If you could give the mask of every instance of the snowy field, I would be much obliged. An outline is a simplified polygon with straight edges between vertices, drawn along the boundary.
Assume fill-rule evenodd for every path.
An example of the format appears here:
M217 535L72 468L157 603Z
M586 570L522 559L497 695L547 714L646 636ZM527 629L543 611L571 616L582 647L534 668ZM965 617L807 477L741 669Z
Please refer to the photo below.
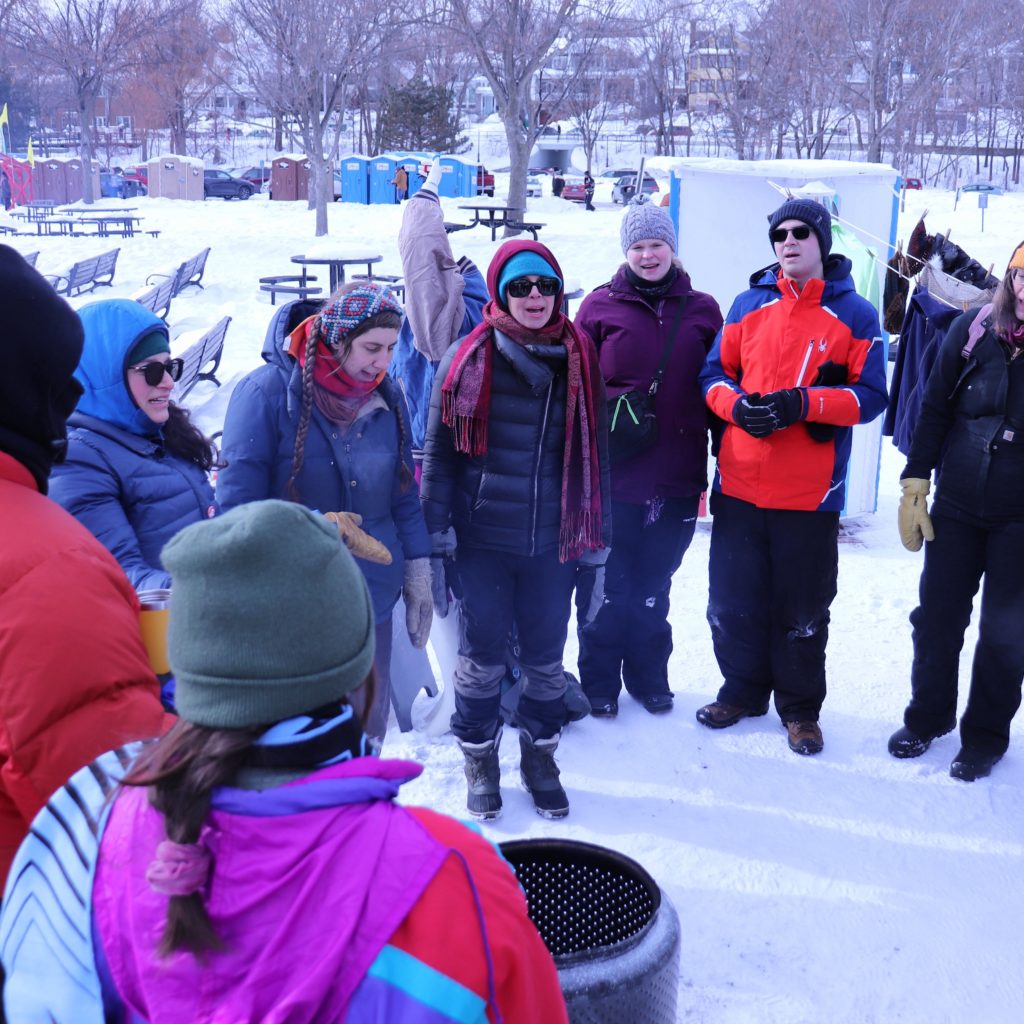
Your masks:
M1016 1024L1024 1018L1024 746L1019 733L990 779L967 785L949 778L948 766L959 745L955 734L939 740L921 759L900 763L886 753L886 738L899 725L909 690L910 632L907 617L913 607L923 556L904 551L896 533L900 455L884 441L878 513L845 524L828 659L829 693L822 716L826 750L812 759L791 754L775 713L714 733L695 723L694 710L714 697L720 682L705 616L710 524L702 522L672 589L675 644L669 675L676 695L675 713L655 719L625 695L617 721L587 719L570 727L558 753L572 814L557 824L540 819L518 780L518 745L507 731L502 753L505 812L486 832L497 842L514 837L557 835L604 844L636 858L657 878L678 910L683 930L678 1020L711 1024L802 1024L806 1022L949 1024ZM114 287L73 302L133 294L147 277L211 245L203 292L192 290L174 300L169 317L173 334L231 316L220 387L201 383L189 399L204 430L218 430L232 385L256 364L272 308L257 278L294 272L289 256L325 248L382 254L381 272L398 272L399 208L331 206L329 240L313 239L313 215L300 203L271 203L259 195L249 202L131 200L159 236L112 240L22 237L3 240L25 252L37 250L44 273L117 245L121 250ZM547 224L540 237L557 255L570 281L588 290L608 278L621 259L618 237L621 208L600 201L597 213L548 197L530 201L529 218ZM952 230L952 238L999 275L1024 232L1024 196L993 196L983 232L976 197L968 196L954 212L952 194L928 190L910 194L898 235L904 239L925 207L929 232ZM462 758L452 739L391 730L384 753L423 761L427 769L406 797L458 816L465 810ZM456 254L468 254L484 268L497 245L480 229L452 235ZM767 239L760 251L733 253L723 239L709 239L708 258L739 260L754 270L772 258ZM975 633L972 625L962 662L963 703ZM446 220L465 219L457 200L445 200ZM565 664L575 668L576 638L571 632Z

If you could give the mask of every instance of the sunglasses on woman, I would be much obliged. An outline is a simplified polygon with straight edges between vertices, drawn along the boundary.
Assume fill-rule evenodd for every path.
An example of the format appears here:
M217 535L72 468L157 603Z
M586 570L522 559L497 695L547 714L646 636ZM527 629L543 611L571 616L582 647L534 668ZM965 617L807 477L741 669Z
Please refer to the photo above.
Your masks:
M547 297L556 295L560 288L560 282L553 278L542 277L535 281L531 281L526 278L515 279L507 284L507 293L510 297L521 299L528 297L535 286L538 290L540 295Z
M147 385L154 387L158 386L162 381L165 373L169 375L174 383L179 381L183 373L184 361L180 358L174 358L166 362L152 361L130 367L132 371L142 374Z
M801 241L805 240L810 236L811 228L805 225L800 225L792 228L778 228L770 232L770 239L773 244L779 244L785 242L790 233L797 240Z

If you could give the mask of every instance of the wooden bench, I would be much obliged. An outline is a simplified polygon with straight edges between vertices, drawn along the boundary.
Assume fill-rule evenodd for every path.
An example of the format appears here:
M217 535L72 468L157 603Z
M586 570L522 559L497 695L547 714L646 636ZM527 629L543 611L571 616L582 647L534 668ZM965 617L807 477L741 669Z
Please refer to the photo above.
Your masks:
M131 297L165 321L167 320L172 299L175 294L174 288L176 281L175 277L168 277L160 283L149 289L137 292Z
M99 286L111 286L120 249L113 249L108 252L76 262L65 270L53 275L44 275L57 292L69 296L78 295L85 291L92 290Z
M444 229L447 234L469 229L476 226L476 225L472 223L468 224L455 222L450 222L444 221Z
M188 287L193 286L203 289L201 282L210 248L208 247L199 253L178 265L172 270L150 274L146 279L146 285L152 284L154 280L171 278L174 285L171 298L175 297Z
M295 295L304 299L312 295L319 295L322 291L321 287L308 285L308 282L317 280L316 275L279 275L260 278L260 291L270 292L272 305L276 305L277 293Z
M505 226L509 229L517 231L525 231L530 233L534 241L538 241L538 233L546 225L542 223L537 223L509 220Z
M176 402L181 402L200 380L208 380L219 386L221 382L215 377L222 355L226 332L232 318L226 315L219 322L191 342L191 336L180 335L175 341L179 344L188 344L180 356L184 363L182 374L172 392L172 399Z

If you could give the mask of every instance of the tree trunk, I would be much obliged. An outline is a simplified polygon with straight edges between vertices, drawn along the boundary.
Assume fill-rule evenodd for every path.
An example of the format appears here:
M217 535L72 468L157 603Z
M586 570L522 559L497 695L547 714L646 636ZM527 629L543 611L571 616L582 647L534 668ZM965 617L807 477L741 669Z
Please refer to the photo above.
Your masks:
M91 126L89 118L93 104L84 91L79 94L80 146L80 153L82 161L83 189L82 200L88 205L94 202L92 171L93 148Z

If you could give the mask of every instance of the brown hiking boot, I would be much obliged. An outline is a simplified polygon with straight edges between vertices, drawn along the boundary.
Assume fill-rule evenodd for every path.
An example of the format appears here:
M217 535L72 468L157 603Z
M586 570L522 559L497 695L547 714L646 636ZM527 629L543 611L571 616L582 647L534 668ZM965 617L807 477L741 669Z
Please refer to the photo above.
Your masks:
M767 705L760 709L754 710L715 701L698 709L696 713L696 720L706 726L713 729L721 729L734 725L744 717L760 717L767 713Z
M821 752L823 748L823 736L818 723L810 721L795 721L785 723L788 735L788 743L791 750L802 755L812 755Z

